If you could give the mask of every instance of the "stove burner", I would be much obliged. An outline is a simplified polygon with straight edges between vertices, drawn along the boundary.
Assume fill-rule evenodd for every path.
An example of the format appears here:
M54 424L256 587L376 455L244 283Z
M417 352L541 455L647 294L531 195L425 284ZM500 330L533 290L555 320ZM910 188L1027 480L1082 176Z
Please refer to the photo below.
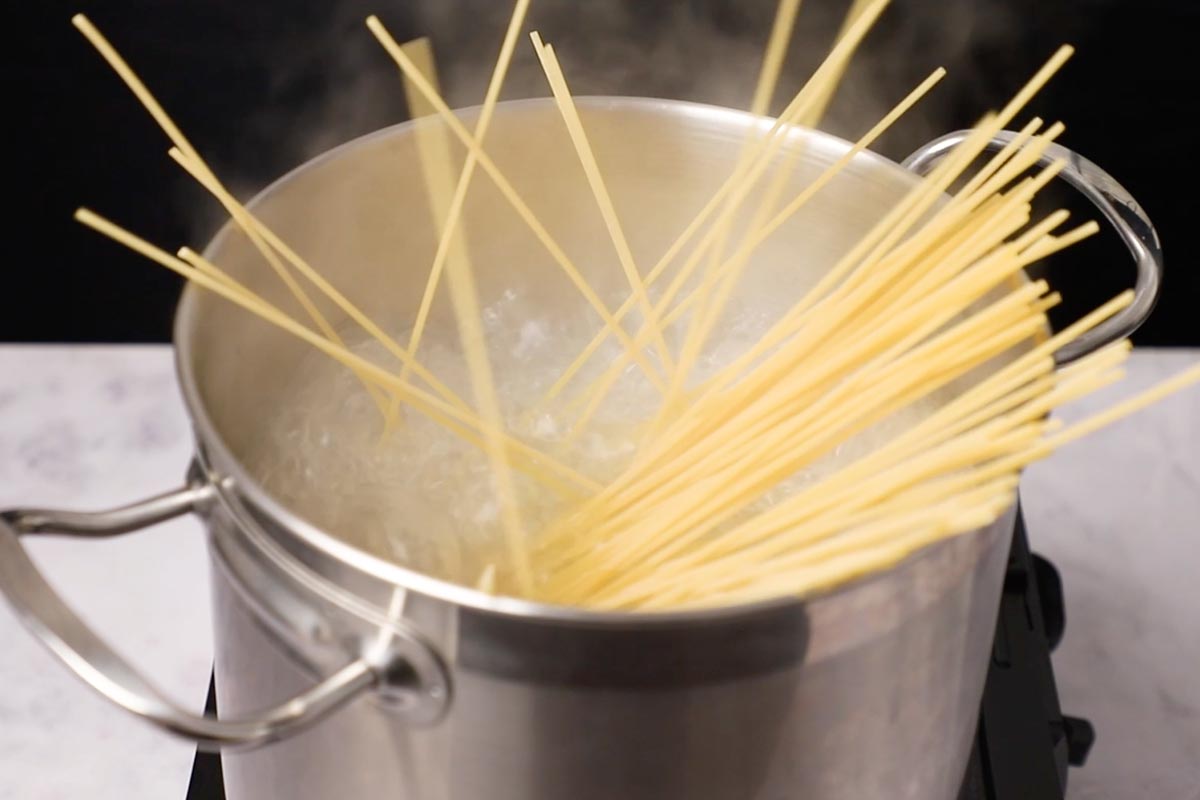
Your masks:
M958 800L1064 800L1069 766L1082 766L1094 741L1094 730L1087 720L1062 715L1050 659L1050 651L1060 642L1066 622L1060 576L1052 564L1030 551L1023 518L1019 513L1008 564L976 740ZM219 755L197 752L186 800L224 800L222 771ZM205 712L216 713L215 688L210 684Z

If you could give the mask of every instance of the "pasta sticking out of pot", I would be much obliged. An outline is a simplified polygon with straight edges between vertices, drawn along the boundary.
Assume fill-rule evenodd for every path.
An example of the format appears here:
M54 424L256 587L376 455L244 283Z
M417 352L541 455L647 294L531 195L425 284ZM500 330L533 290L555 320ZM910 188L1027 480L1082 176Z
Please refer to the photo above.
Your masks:
M185 247L172 254L88 209L76 219L310 346L312 357L293 364L285 402L264 415L262 455L250 470L281 501L322 528L384 558L481 591L606 610L649 611L745 603L817 592L893 566L921 548L986 527L1012 508L1021 469L1080 437L1200 380L1200 365L1089 420L1063 430L1050 415L1057 407L1119 380L1130 342L1119 339L1064 367L1054 356L1130 307L1135 293L1124 292L1065 329L1051 334L1046 314L1061 298L1045 281L1027 279L1025 269L1097 232L1095 221L1069 228L1067 211L1034 214L1038 194L1067 166L1052 149L1064 126L1032 118L997 149L993 142L1072 55L1063 47L999 110L988 114L923 178L893 179L896 197L842 242L824 227L857 210L839 203L876 159L869 149L942 80L937 69L852 144L813 133L855 53L888 2L855 2L827 58L775 119L763 117L775 94L799 3L781 0L743 130L703 196L663 185L666 161L693 157L685 146L607 129L603 105L576 100L553 45L530 35L552 97L554 116L522 112L499 101L531 2L517 0L473 128L441 98L428 42L400 45L375 16L366 25L398 67L413 105L428 113L410 129L432 224L432 258L412 315L373 315L338 287L340 276L285 242L259 213L235 198L101 33L80 15L73 22L137 96L171 141L170 157L215 197L299 311L294 314L240 273ZM534 243L549 272L499 262L505 241L521 236ZM552 279L570 287L570 299L546 305L541 284ZM547 167L552 146L571 156L572 167ZM449 297L449 325L439 322L438 294ZM533 121L515 146L512 132L522 119ZM561 198L537 210L530 194Z

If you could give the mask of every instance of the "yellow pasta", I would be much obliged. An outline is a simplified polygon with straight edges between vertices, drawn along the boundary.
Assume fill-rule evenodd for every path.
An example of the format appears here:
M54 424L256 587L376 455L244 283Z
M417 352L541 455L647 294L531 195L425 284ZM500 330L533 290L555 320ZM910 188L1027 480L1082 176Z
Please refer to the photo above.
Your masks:
M965 139L870 227L811 288L793 299L759 338L706 374L696 374L759 249L839 176L944 76L938 69L815 178L788 196L800 150L785 149L797 126L818 124L856 50L887 6L887 0L854 0L829 56L777 117L747 134L729 176L645 272L630 243L635 220L621 218L554 48L532 33L533 45L589 190L630 295L611 311L484 148L531 1L516 0L474 131L468 131L442 99L427 39L400 46L373 16L366 25L401 69L413 114L432 117L415 132L438 244L406 347L401 345L229 192L115 49L83 16L72 20L167 133L172 158L219 201L314 325L301 323L217 265L184 246L175 256L87 209L76 212L78 221L301 340L352 372L382 410L395 412L402 402L484 454L502 542L474 559L457 540L443 554L466 585L486 595L509 594L547 602L629 612L727 605L813 592L890 568L920 548L989 525L1011 507L1024 466L1200 380L1200 365L1068 428L1049 416L1056 408L1119 381L1131 345L1120 340L1062 368L1054 354L1130 306L1134 293L1125 291L1061 330L1050 334L1046 314L1062 300L1046 281L1024 279L1025 268L1098 232L1092 220L1068 229L1068 212L1034 213L1039 194L1065 167L1061 161L1038 167L1065 127L1032 118L998 152L983 158L988 147L1073 53L1064 46L998 111L985 114ZM497 387L473 261L487 253L487 241L467 243L464 213L476 170L480 168L604 324L532 409L515 408ZM554 458L508 429L505 410L546 413L571 426L563 447L572 458L614 384L631 363L663 397L652 423L641 426L627 463L598 481L569 458ZM465 402L417 358L436 293L444 280L449 291L473 403ZM800 5L799 0L780 0L749 107L758 116L770 109ZM399 362L396 373L363 357L344 344L322 304L351 320ZM557 402L611 334L623 346L597 378L563 403ZM526 493L518 473L553 500L556 517L545 525ZM622 323L636 309L640 327L631 334ZM455 139L467 151L460 169L455 163Z

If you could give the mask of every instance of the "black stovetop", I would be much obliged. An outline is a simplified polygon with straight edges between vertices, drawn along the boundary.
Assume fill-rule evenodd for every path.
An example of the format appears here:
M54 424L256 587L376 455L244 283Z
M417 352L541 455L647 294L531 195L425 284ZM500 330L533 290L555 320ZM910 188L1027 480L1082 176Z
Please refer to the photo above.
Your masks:
M1095 736L1087 720L1064 716L1061 711L1049 654L1061 639L1065 623L1064 603L1059 576L1053 565L1030 551L1023 518L1019 515L1010 554L976 740L958 800L1061 800L1065 796L1068 766L1082 766ZM215 754L197 753L186 800L224 800L220 759ZM211 714L216 712L215 691L210 683L206 711Z
M1086 720L1062 715L1049 654L1061 640L1065 624L1064 600L1059 575L1051 563L1030 551L1023 517L1019 514L1011 549L975 744L959 800L1062 800L1066 792L1068 766L1082 766L1094 740L1093 728Z

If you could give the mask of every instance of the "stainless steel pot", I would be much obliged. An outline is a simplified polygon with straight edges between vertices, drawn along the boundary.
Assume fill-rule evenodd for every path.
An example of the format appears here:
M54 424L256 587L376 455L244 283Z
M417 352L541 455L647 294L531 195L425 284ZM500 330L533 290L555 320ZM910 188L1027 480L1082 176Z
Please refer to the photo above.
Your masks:
M927 548L887 572L814 596L716 610L654 615L603 614L493 597L406 570L353 546L353 531L322 531L272 499L245 467L303 346L208 294L187 290L175 325L179 376L196 431L197 456L185 488L121 510L94 514L14 509L0 517L0 587L29 627L76 673L119 705L205 747L222 747L229 799L404 798L411 800L663 800L954 798L976 720L1014 511L985 529ZM24 534L116 535L185 513L201 514L209 530L216 606L216 671L221 720L198 717L179 709L89 630L43 581L18 541ZM415 302L436 242L420 190L413 123L355 141L306 165L267 189L253 204L258 214L369 313L395 323ZM654 222L630 233L638 251L656 255L732 168L747 129L764 123L738 112L665 101L590 98L580 106L624 218ZM502 105L489 135L488 150L555 234L576 256L602 244L590 198L552 104L535 101ZM864 233L916 179L911 171L865 153L775 238L786 268L799 252L817 272ZM1110 177L1075 155L1064 176L1095 200L1129 244L1138 264L1138 300L1127 312L1062 356L1072 358L1132 331L1152 307L1162 262L1157 238L1136 204ZM479 280L484 295L504 289L507 268L548 269L548 259L482 176L472 194L473 238L489 256ZM226 227L207 254L274 302L288 304L242 235ZM848 144L823 134L797 130L787 148L804 146L795 179L800 185L847 150ZM914 155L907 165L920 172L945 151L946 139ZM546 280L546 303L570 290Z

